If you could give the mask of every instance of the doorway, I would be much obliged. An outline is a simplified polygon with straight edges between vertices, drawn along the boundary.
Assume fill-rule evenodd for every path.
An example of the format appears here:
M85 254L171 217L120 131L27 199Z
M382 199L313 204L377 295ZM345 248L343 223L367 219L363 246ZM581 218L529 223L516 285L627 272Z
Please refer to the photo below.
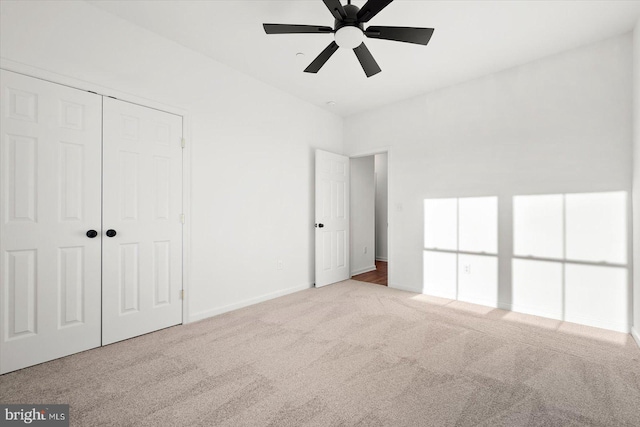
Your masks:
M387 286L388 284L388 154L385 152L363 156L351 158L351 210L351 278L355 280Z

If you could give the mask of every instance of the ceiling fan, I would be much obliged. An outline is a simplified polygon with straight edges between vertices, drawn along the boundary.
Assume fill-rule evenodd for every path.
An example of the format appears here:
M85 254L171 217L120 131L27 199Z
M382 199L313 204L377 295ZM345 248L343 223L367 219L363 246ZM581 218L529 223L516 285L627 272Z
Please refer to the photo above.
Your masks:
M264 29L267 34L334 33L335 40L324 49L318 56L304 71L310 73L317 73L339 47L353 49L366 75L370 77L382 71L363 42L364 37L427 45L434 31L433 28L399 27L383 26L369 26L365 31L364 25L394 0L370 0L361 8L351 4L350 0L343 6L339 0L322 0L335 18L334 28L327 26L275 24L263 24Z

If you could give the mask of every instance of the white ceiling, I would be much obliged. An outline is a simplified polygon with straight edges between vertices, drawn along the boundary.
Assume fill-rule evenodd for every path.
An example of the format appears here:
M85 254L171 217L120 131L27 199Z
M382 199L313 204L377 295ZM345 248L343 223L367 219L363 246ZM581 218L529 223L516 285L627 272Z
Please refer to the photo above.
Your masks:
M428 46L369 39L365 42L383 71L367 79L353 52L341 48L316 75L301 71L334 39L332 34L265 35L261 23L311 24L333 26L333 17L321 0L187 1L140 1L90 0L94 5L287 92L340 115L345 116L475 78L573 48L595 42L630 31L640 16L640 1L541 1L426 1L396 0L370 21L368 25L411 26L436 28ZM363 0L352 2L361 8ZM335 101L335 106L328 106L327 101ZM298 52L304 53L304 57L295 57Z

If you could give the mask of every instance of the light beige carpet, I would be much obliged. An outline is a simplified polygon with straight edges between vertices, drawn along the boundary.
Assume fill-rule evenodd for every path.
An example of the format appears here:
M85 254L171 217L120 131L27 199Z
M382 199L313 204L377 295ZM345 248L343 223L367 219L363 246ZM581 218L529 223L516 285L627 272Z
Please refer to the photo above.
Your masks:
M352 280L318 289L311 289L185 326L179 326L0 376L0 401L4 403L70 403L72 425L199 426L441 426L640 426L640 351L628 335L615 333L408 293Z

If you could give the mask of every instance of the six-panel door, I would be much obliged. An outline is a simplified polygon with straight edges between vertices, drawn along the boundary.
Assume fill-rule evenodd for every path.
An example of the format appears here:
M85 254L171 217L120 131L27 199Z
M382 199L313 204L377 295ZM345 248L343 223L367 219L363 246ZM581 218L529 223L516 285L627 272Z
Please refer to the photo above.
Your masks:
M0 344L0 373L4 373L176 324L182 322L182 223L182 117L14 73L0 70L1 127L0 142Z
M103 332L102 339L103 345L178 324L182 322L182 302L180 294L182 287L182 146L182 117L110 98L104 98L103 160L104 164L103 191Z
M315 215L316 219L315 248L315 286L319 287L345 280L350 279L349 260L349 200L350 166L348 157L316 149L315 192Z
M1 102L0 187L0 374L95 347L100 346L100 310L101 140L101 97L87 92L0 70ZM95 229L97 236L90 239L85 233Z

